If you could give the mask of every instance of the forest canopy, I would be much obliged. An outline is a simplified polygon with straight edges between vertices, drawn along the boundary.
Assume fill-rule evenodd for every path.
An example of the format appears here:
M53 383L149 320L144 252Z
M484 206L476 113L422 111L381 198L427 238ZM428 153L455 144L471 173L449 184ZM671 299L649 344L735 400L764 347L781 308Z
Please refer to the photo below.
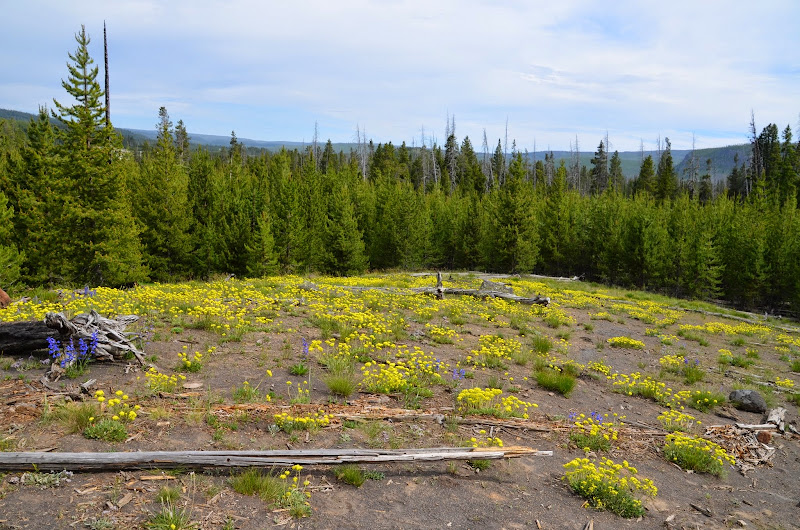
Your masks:
M497 272L580 276L584 279L702 299L723 299L740 306L796 313L800 297L800 220L797 197L800 162L790 126L767 125L760 133L751 122L751 154L737 163L725 182L713 186L709 162L693 160L686 172L678 175L667 138L656 155L643 156L637 177L624 178L618 153L608 153L606 138L600 141L589 166L545 155L541 160L499 142L492 151L485 136L480 154L469 137L457 138L455 121L447 124L445 145L374 144L361 136L355 148L336 152L330 142L276 152L248 149L233 134L226 149L192 148L184 122L175 124L164 106L153 113L158 137L153 143L123 146L121 135L105 119L104 92L87 48L90 39L82 27L62 85L66 93L24 126L12 120L0 121L0 286L57 284L121 286L138 282L206 278L218 272L254 277L276 273L315 272L334 275L358 274L370 269L478 269Z

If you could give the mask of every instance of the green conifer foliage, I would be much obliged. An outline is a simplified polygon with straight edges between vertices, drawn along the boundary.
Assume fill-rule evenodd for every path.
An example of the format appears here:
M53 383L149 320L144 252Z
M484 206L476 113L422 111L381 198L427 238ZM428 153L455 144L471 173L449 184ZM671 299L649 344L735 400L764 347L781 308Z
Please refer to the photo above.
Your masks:
M162 106L159 111L159 122L157 126L157 142L154 148L144 155L138 180L134 185L135 213L143 228L141 238L145 251L145 257L152 279L161 281L187 274L191 244L188 231L191 221L188 193L189 179L187 169L183 164L175 147L172 125L166 109Z
M350 192L346 186L339 186L332 190L330 198L324 232L324 256L322 270L328 274L337 275L353 275L362 273L366 268L367 264L364 243L358 227Z
M0 287L7 289L20 279L21 273L21 267L24 257L19 251L12 239L13 229L14 229L12 221L13 215L13 209L7 205L8 201L4 193L0 192Z
M654 192L655 197L660 201L673 199L678 189L678 180L674 168L670 142L668 138L665 139L666 147L659 160L656 173Z
M58 194L64 205L61 221L58 225L60 237L51 242L55 256L60 257L62 278L68 282L114 285L126 284L144 280L147 275L143 263L138 230L133 217L127 185L127 172L131 167L125 160L130 156L122 150L120 137L104 121L103 93L96 78L98 71L88 53L89 38L83 26L75 37L78 44L76 52L70 55L69 76L61 85L75 101L72 105L63 105L54 99L57 112L52 113L66 128L59 132L59 180L56 184Z

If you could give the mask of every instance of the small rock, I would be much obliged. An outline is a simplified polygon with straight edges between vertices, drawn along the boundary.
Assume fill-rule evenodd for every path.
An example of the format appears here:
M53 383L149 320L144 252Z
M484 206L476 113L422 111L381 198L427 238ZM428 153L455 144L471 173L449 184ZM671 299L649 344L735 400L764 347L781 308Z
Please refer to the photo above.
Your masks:
M739 519L741 520L737 520L736 523L741 527L746 527L747 525L747 523L743 520Z
M767 403L761 394L754 390L741 389L732 391L729 396L729 401L738 409L750 412L762 413L767 411Z
M0 289L0 308L6 308L11 302L11 300L8 294L2 289Z

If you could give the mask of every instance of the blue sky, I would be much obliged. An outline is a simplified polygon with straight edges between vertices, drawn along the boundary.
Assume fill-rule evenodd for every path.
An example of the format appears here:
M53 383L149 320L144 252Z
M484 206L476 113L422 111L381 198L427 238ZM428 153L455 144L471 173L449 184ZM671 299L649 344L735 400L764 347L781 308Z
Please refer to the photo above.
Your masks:
M577 142L581 151L593 151L608 132L612 150L654 149L657 137L670 137L674 149L699 148L746 142L751 109L759 129L771 121L798 130L800 107L800 1L763 1L756 8L752 1L533 1L515 0L367 1L148 0L2 1L3 30L0 34L0 107L31 112L55 99L70 103L59 82L66 77L67 53L76 50L74 35L83 23L92 38L91 53L102 69L102 27L105 19L109 34L112 121L117 127L154 129L160 106L165 106L174 122L181 118L190 132L227 135L263 140L311 141L316 121L321 140L354 141L357 126L375 141L421 145L423 127L426 141L444 143L446 117L454 115L459 141L467 134L479 151L485 129L491 149L506 132L520 148L566 150Z

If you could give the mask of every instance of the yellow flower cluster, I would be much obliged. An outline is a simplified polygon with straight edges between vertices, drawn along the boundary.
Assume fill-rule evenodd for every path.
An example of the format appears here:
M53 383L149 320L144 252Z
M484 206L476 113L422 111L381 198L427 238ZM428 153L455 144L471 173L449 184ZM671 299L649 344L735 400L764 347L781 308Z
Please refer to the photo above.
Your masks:
M441 326L433 325L427 322L426 326L429 337L435 342L441 344L449 344L453 342L453 337L457 337L456 331L453 329Z
M442 383L441 372L449 370L449 365L435 358L432 353L426 353L417 346L410 350L404 345L398 345L395 354L396 361L388 361L384 363L367 362L361 368L363 377L361 386L370 392L389 393L404 391L412 387L423 388L432 384Z
M606 364L602 361L591 361L587 363L586 368L588 369L602 374L608 376L611 374L612 367Z
M575 443L580 448L587 452L594 450L602 450L606 451L610 449L612 442L617 441L619 432L619 427L623 425L622 417L615 413L610 419L608 414L602 415L596 412L593 412L588 416L582 413L577 415L571 414L570 418L575 420L573 424L575 428L569 435L570 440Z
M719 322L708 322L701 325L681 325L679 329L685 331L701 331L714 334L722 333L728 335L734 335L738 334L750 336L757 335L767 335L771 330L765 326L755 324L743 323L732 325Z
M780 379L782 378L776 376L775 381L775 382L778 387L790 389L794 387L795 386L795 382L791 379L788 378L784 379Z
M791 345L800 348L800 337L794 337L784 333L776 334L775 340L784 344Z
M665 305L650 301L642 300L630 304L615 303L611 305L611 309L625 313L633 318L649 324L653 324L662 327L670 325L678 321L684 314L683 312L671 309Z
M117 390L112 398L106 400L105 394L103 390L97 390L94 394L95 398L100 405L103 412L109 414L112 420L127 423L134 421L138 417L138 413L142 408L138 405L131 407L127 402L130 397L121 390ZM96 419L92 416L89 421L93 423Z
M527 419L529 409L538 407L536 403L524 402L514 396L502 397L502 390L493 388L484 388L474 387L461 391L457 397L458 410L465 414L485 414L500 417L517 417Z
M681 433L674 433L667 435L663 449L665 458L686 469L713 474L718 476L724 474L724 466L726 462L732 465L735 464L735 459L723 448L717 444L705 439Z
M644 349L645 345L643 342L628 337L622 336L612 337L606 341L613 347L636 349Z
M287 412L279 413L274 415L274 419L277 426L282 430L289 433L295 430L314 430L329 425L331 417L326 414L324 410L320 410L312 414L296 416L292 415Z
M469 443L473 448L486 447L503 447L504 445L502 440L498 437L486 436L486 430L481 429L477 438L473 437L470 438Z
M614 413L611 421L607 421L609 416L608 414L604 414L601 418L598 413L588 416L582 413L575 418L574 425L588 434L592 436L598 435L609 441L616 441L618 437L618 427L625 424L617 413Z
M667 388L665 383L653 380L650 376L642 377L641 373L637 372L630 374L623 374L615 373L607 378L612 381L612 390L631 396L641 396L655 401L669 407L672 407L673 396L671 388Z
M683 412L683 407L679 409L672 409L664 411L658 416L658 420L667 431L674 432L678 431L687 432L696 424L701 426L701 422L691 415Z
M503 361L511 359L512 355L519 354L522 347L520 343L514 339L507 339L494 335L483 335L479 337L479 349L471 351L470 355L465 358L467 362L476 366L495 368L502 365Z
M150 367L145 374L148 387L152 390L158 392L174 392L177 388L179 383L185 380L185 376L180 374L176 375L168 375L161 373L153 367Z
M590 314L590 319L595 320L602 320L613 321L613 317L609 312L605 311L601 311L593 314Z
M658 490L650 479L640 479L636 476L639 472L625 460L620 464L616 464L610 459L601 459L596 463L586 458L576 458L564 465L566 470L564 478L575 493L587 499L590 504L596 508L610 511L624 517L636 517L644 514L642 503L636 496L643 495L655 497Z
M202 367L203 355L199 351L195 351L192 357L190 359L187 351L178 352L178 356L181 364L181 369L185 371L191 372L195 372L199 371ZM184 346L184 350L188 347Z
M682 355L675 355L669 354L661 357L659 360L660 365L667 371L676 373L680 371L685 363L685 357Z

